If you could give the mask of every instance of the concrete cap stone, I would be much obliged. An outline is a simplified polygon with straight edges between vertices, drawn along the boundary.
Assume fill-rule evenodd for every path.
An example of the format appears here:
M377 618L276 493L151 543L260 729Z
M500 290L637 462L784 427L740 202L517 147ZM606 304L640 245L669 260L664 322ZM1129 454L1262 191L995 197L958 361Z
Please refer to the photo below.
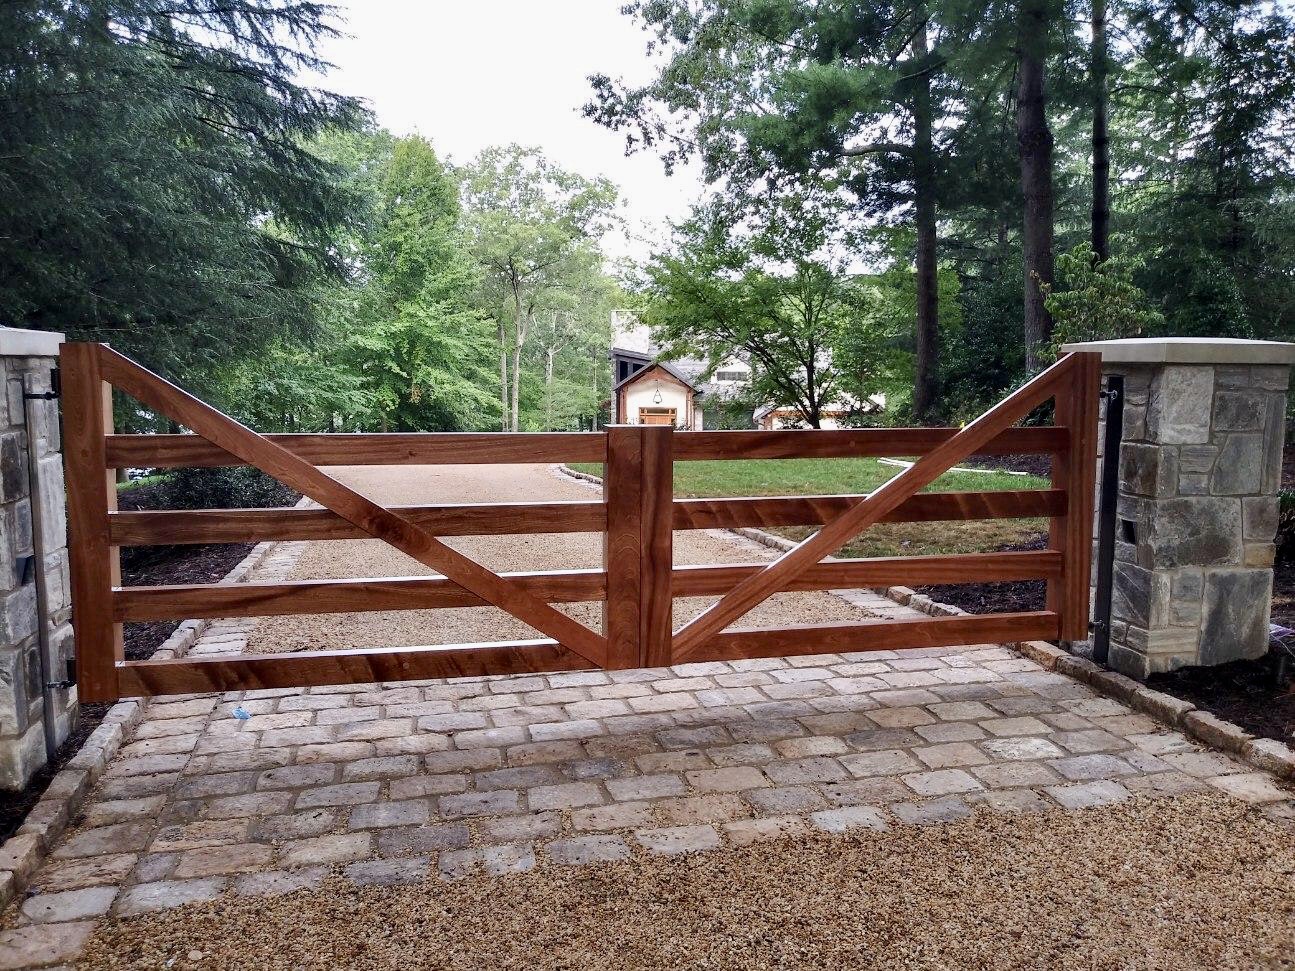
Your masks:
M57 357L59 353L59 345L64 342L66 336L62 333L5 327L0 327L0 357Z
M1295 343L1225 338L1167 337L1163 338L1136 338L1102 341L1070 343L1062 346L1062 352L1100 352L1104 363L1196 364L1207 365L1289 365L1295 363Z

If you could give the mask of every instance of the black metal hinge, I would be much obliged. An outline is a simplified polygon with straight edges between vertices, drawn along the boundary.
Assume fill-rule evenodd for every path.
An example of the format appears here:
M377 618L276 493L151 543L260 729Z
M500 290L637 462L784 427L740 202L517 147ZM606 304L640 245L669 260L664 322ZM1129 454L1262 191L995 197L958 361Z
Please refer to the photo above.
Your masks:
M50 380L51 388L49 391L32 393L24 393L24 398L30 400L51 400L61 398L61 381L60 372L58 368L51 369Z

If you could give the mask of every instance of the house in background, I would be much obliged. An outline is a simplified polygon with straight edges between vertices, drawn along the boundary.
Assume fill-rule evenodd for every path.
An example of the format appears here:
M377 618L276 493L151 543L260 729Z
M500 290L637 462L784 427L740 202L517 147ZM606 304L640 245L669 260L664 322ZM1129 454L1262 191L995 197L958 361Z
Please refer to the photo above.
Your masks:
M703 400L714 401L737 392L751 384L752 366L735 355L716 367L708 381L700 380L708 372L707 362L693 358L660 359L661 348L652 342L649 329L630 311L612 311L613 346L610 351L613 371L612 423L621 424L670 424L681 430L704 430ZM851 413L884 411L886 403L885 394L877 394L862 402L843 394L820 410L820 427L827 430L842 427L844 419ZM756 409L752 417L757 428L767 430L806 427L799 409L766 404Z
M704 430L703 399L733 392L750 382L751 366L737 357L731 358L717 368L709 381L701 380L708 369L706 361L693 358L659 359L660 348L651 341L650 332L630 311L614 311L612 317L613 343L610 353L613 375L611 419L616 424L670 424L681 430Z
M861 402L849 395L842 394L837 399L822 406L820 410L820 428L824 430L841 428L846 417L852 414L867 414L885 411L886 394L875 394ZM798 409L772 405L763 405L755 410L753 417L757 427L762 430L774 430L806 427L802 414Z

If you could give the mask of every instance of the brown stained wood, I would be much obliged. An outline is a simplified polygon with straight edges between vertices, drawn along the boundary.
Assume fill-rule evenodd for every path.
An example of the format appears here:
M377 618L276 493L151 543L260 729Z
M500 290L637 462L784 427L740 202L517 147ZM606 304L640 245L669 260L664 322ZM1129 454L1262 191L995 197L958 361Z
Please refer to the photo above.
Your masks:
M864 495L692 499L676 500L674 504L674 529L730 528L744 526L816 525L829 522L861 501ZM1066 497L1064 490L1035 490L929 493L911 496L878 522L918 522L1043 517L1058 515L1065 511Z
M78 697L85 702L113 701L119 697L117 664L124 656L122 629L112 618L112 589L121 584L119 550L110 543L107 516L116 506L115 479L106 463L105 435L113 430L111 387L104 382L93 344L64 343L60 350L60 371L62 384L63 446L66 473L72 613L75 641Z
M674 449L675 461L841 457L901 457L925 455L947 442L960 431L956 428L896 428L891 429L686 432L677 436ZM1050 427L1006 428L976 448L971 454L995 455L1008 454L1046 454L1065 447L1069 435L1065 428Z
M1055 613L1040 611L888 621L870 621L841 625L806 625L775 629L734 629L711 637L690 658L697 660L729 660L824 653L880 651L907 648L936 647L1057 639L1060 621Z
M263 437L316 466L434 464L493 464L550 462L603 462L606 454L605 436L598 432L579 433L494 433L276 434ZM236 454L197 435L111 435L108 440L107 461L112 468L153 467L157 468L239 466L248 464Z
M327 509L298 508L282 509L258 509L116 512L109 516L112 541L121 546L222 543L253 543L271 540L327 540L365 538L370 534ZM542 503L493 503L466 505L420 505L391 507L392 511L436 536L493 535L545 533L600 532L606 528L607 516L602 501L567 501Z
M772 594L786 586L799 572L838 550L845 543L951 468L993 439L1054 393L1059 382L1066 380L1077 363L1068 355L1023 386L950 438L906 468L847 511L770 564L763 571L739 584L720 600L677 631L674 641L676 663L695 656L707 638L716 634Z
M591 662L545 638L530 641L500 642L486 644L252 655L236 655L156 661L127 662L117 667L124 697L321 685L350 684L591 669Z
M483 599L442 577L388 577L341 580L310 580L261 583L172 585L117 588L113 595L114 617L119 621L319 614L323 613L455 608L489 606ZM825 561L806 570L789 585L788 590L852 589L930 583L979 582L1059 578L1062 556L1055 550ZM594 569L565 571L505 573L501 576L549 602L591 602L606 598L608 571ZM671 590L674 597L719 596L763 568L761 563L674 566L671 576Z
M673 426L641 426L642 444L642 473L640 527L641 585L639 590L640 648L639 667L660 667L672 664L673 494L673 442L676 437Z
M264 438L196 398L103 345L94 346L106 380L226 450L327 507L371 534L446 576L596 664L602 664L607 652L604 638L438 540L414 524L328 476L306 460Z
M1070 445L1066 450L1053 456L1053 485L1066 490L1069 498L1067 512L1050 523L1050 545L1061 552L1063 563L1062 576L1047 583L1047 607L1060 615L1062 640L1085 640L1088 636L1089 606L1095 496L1095 477L1098 411L1100 398L1101 354L1080 353L1072 355L1076 364L1065 386L1059 388L1056 397L1056 421L1068 425L1072 431Z
M642 585L641 519L642 512L643 440L639 427L615 424L607 428L607 460L604 470L603 493L607 524L603 546L606 598L603 609L604 631L608 644L606 667L614 669L626 669L641 666L641 604L639 595Z

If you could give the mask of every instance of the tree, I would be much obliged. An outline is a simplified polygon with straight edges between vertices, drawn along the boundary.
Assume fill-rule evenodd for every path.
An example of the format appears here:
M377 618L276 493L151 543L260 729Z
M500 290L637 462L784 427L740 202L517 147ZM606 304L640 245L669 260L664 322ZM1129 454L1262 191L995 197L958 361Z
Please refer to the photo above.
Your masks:
M488 391L490 334L483 316L470 302L477 285L476 273L460 229L458 187L426 140L416 136L396 140L376 179L378 192L372 236L361 247L365 282L357 294L346 323L349 355L370 393L383 430L451 430L480 427L482 417L494 411L495 399Z
M1048 310L1055 322L1051 348L1044 353L1045 358L1054 360L1061 345L1071 342L1118 339L1138 336L1158 330L1164 321L1162 315L1151 306L1144 293L1134 282L1134 272L1142 266L1141 260L1118 256L1099 261L1089 243L1082 243L1057 258L1057 265L1060 287L1046 286L1043 290Z
M1054 271L1053 241L1054 227L1053 160L1054 142L1046 111L1045 80L1050 36L1054 28L1052 0L1020 0L1018 40L1019 59L1018 74L1017 136L1020 158L1023 201L1024 313L1023 323L1027 372L1033 373L1041 368L1040 355L1051 336L1052 322L1044 301L1045 288L1052 286Z
M704 357L714 369L735 352L745 353L753 368L751 394L760 400L797 409L810 427L820 428L823 407L839 397L841 373L833 357L833 343L850 316L855 294L843 269L791 248L780 248L770 256L768 236L748 240L735 237L734 228L715 208L703 209L677 228L673 251L656 255L646 268L645 317L666 357L689 354Z
M512 146L487 149L462 170L463 195L469 245L482 277L481 302L494 319L499 356L501 425L504 430L519 431L523 356L537 312L557 309L566 294L587 288L590 280L602 274L602 257L597 244L615 220L617 189L604 178L588 179L552 164L538 150Z
M949 167L949 129L936 127L946 116L947 80L944 73L952 42L976 23L973 15L949 3L934 11L928 0L820 5L809 0L726 0L649 2L642 0L624 8L656 34L656 43L671 53L655 80L641 87L626 87L601 74L592 78L595 96L585 113L606 126L627 132L627 150L658 146L668 167L693 153L701 157L709 181L724 181L727 193L759 200L779 191L805 192L817 180L829 197L843 190L853 194L863 215L891 219L910 211L916 228L914 256L918 287L913 329L916 360L913 407L918 418L929 415L937 392L938 352L937 224L943 168Z
M336 168L309 150L309 139L328 128L353 129L365 116L357 101L302 84L299 76L328 70L314 51L319 39L335 35L330 9L314 2L285 3L274 0L116 0L87 3L17 0L0 6L0 196L0 319L18 326L67 330L73 337L106 340L152 367L198 380L216 373L218 363L278 334L307 329L313 319L311 299L319 279L343 277L346 269L331 243L354 203Z

